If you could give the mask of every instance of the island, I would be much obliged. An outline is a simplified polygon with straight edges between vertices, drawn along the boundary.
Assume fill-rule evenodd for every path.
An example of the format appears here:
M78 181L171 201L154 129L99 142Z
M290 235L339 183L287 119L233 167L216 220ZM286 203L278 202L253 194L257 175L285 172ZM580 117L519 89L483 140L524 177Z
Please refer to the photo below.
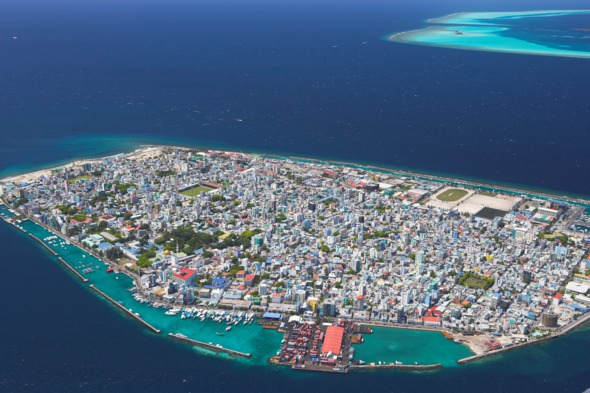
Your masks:
M527 26L526 22L535 21L541 18L561 18L575 16L590 15L590 10L544 10L538 11L503 12L469 12L452 14L439 18L434 18L427 21L430 26L422 29L407 31L389 35L384 39L394 42L457 49L549 56L590 58L590 49L587 32L579 26L556 28L552 25L549 29L541 27L536 24Z
M389 169L307 159L173 146L146 146L135 151L97 159L81 160L59 167L1 179L0 218L43 246L51 257L92 292L153 333L166 336L209 353L223 354L241 361L290 367L294 370L345 373L355 369L401 369L417 371L453 366L558 337L590 319L590 201ZM428 342L431 357L418 358L419 350L388 354L383 348L396 339L402 346ZM446 359L433 348L439 346L454 359Z

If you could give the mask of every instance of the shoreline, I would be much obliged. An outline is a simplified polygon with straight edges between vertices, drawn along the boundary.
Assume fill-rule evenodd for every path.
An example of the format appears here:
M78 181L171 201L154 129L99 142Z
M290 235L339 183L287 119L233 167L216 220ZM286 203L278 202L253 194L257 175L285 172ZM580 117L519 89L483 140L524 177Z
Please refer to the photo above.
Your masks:
M452 174L433 174L423 170L382 166L378 164L362 163L326 158L308 157L288 154L272 153L257 151L245 151L203 146L199 146L171 144L140 144L138 148L130 152L125 152L94 158L88 158L71 161L57 167L47 167L32 171L0 178L0 183L11 182L28 182L50 173L57 168L70 168L89 163L99 162L105 159L116 157L135 159L151 152L157 154L164 149L199 150L216 151L239 154L245 154L264 158L290 160L321 165L328 165L343 166L355 169L366 170L376 170L391 175L414 177L419 179L462 184L475 187L487 187L501 191L520 193L527 193L531 195L557 199L580 204L587 204L590 208L590 195L580 194L550 189L535 189L535 186L530 185L510 184L504 185L489 179L470 179Z
M512 345L489 352L479 353L470 346L468 340L463 343L474 355L457 360L458 365L476 361L516 349L540 343L558 338L570 332L590 319L590 312L580 318L538 339ZM295 156L280 157L295 160L304 160L319 165L340 165L355 169L378 170L395 175L422 177L439 181L478 187L493 187L488 184L450 178L403 171L395 171L388 168L373 166L362 166L357 164L340 161L326 161ZM436 326L410 325L397 325L366 321L356 321L352 321L364 325L395 329L403 329L438 332L448 331L448 329ZM247 358L251 358L252 354L245 354L215 345L202 342L170 333L169 336L185 342L218 352L224 352ZM130 153L121 154L121 156L130 159L139 159L153 153L157 154L168 148L176 148L186 150L191 150L187 147L150 145ZM113 304L157 334L162 331L148 323L100 290L92 283L89 287ZM104 263L120 268L120 266L105 261L92 252L85 249L71 239L42 224L32 217L26 216L31 221L65 240L71 241L72 245L94 256ZM442 364L420 365L412 365L384 364L377 367L367 367L367 365L357 365L360 369L375 368L426 369L442 368ZM27 179L39 177L51 169L47 169L11 178L16 179L23 177ZM59 256L57 259L80 278L85 284L89 281ZM49 248L43 241L29 233L30 237L40 243L57 258L57 253ZM96 162L102 159L95 159L86 161L76 161L70 165L81 165L86 162ZM553 194L537 193L535 197L542 196L548 198L559 197ZM518 193L523 191L511 188L503 188L497 187L501 190ZM27 232L3 216L5 221L25 233ZM575 202L588 206L590 200L576 199ZM137 278L123 270L121 271L135 282ZM277 159L277 156L258 155L263 158ZM573 202L568 196L560 196L569 202ZM253 155L257 154L243 153Z

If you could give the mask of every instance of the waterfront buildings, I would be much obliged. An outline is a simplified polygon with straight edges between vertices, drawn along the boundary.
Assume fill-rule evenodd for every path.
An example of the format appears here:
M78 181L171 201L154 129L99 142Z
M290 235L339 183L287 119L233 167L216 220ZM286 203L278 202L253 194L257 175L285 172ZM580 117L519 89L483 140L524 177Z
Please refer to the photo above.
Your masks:
M5 181L2 186L4 200L34 219L100 255L141 276L139 289L149 301L170 304L195 304L302 315L308 319L336 317L387 324L409 324L468 332L490 332L508 341L548 328L567 325L589 309L588 233L583 230L588 219L584 208L568 202L484 188L453 185L440 181L312 162L302 162L237 153L175 148L153 148L145 151L72 165L21 181Z

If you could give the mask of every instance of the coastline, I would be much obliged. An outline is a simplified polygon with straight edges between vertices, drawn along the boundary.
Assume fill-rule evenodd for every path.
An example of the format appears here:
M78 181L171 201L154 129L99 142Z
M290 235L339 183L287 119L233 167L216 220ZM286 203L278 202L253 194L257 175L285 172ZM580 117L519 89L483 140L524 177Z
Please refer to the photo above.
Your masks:
M257 151L247 151L201 146L166 144L141 144L139 148L132 151L95 158L82 159L66 163L58 167L72 167L86 163L95 163L107 159L120 156L131 159L141 158L142 155L151 153L156 155L164 149L199 150L221 151L229 153L254 155L265 158L313 163L319 165L330 165L347 167L364 170L375 170L390 175L406 177L414 177L421 180L430 180L438 182L460 184L477 188L482 187L535 197L544 197L550 199L564 200L574 204L583 204L590 208L590 195L571 193L564 191L537 188L525 185L496 183L492 180L486 179L471 179L452 174L437 174L415 169L390 167L367 163L358 163L336 159L309 157L294 155L269 153ZM28 182L50 173L56 167L46 167L35 171L12 175L0 178L0 182Z
M520 193L524 190L496 187L490 184L473 182L464 180L430 175L375 166L363 166L342 161L326 161L295 156L287 156L279 158L308 161L320 165L340 165L349 167L383 171L396 175L411 176L444 182L463 184L473 187L492 187L511 192ZM541 343L561 337L590 320L590 312L575 321L554 331L548 335L541 338L484 353L478 353L466 342L465 344L475 355L457 360L457 364L463 364L483 359L519 348ZM153 154L157 155L165 148L192 149L188 147L172 146L150 145L130 153L122 154L129 159L138 159ZM250 358L252 354L246 354L184 337L169 332L168 335L186 342L219 352L225 352L246 358ZM391 365L351 366L351 368L361 369L376 368L394 368L412 370L426 370L442 368L442 364L420 365ZM161 333L159 329L151 325L91 284L88 286L129 315L143 324L155 333ZM446 331L447 329L435 327L404 325L397 326L368 321L369 322L357 321L364 325L377 326L394 329L405 329L425 331ZM47 174L52 169L47 169L8 178L1 181L18 181L22 179L30 181ZM534 193L535 197L541 196L548 198L562 198L571 203L584 204L587 208L590 200L578 199L573 200L566 196L559 196L554 194ZM55 256L59 256L56 252L50 249L43 241L5 218L4 220L36 240ZM42 227L65 240L71 241L73 240L29 217L33 223ZM74 273L84 282L89 281L81 275L61 257L57 259ZM113 264L105 261L72 241L72 245L106 263ZM70 164L74 166L89 162L97 162L104 158L91 159L93 160L76 161ZM135 281L138 278L121 271ZM277 158L276 156L266 156L260 153L260 157Z

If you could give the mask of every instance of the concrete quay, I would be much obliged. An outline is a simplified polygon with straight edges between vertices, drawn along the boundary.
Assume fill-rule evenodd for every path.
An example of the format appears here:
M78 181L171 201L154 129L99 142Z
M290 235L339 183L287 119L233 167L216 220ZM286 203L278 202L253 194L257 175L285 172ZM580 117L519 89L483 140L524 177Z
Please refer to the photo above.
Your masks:
M59 261L64 265L79 278L85 283L87 283L89 280L83 276L70 265L66 262L63 258L59 257L58 260Z
M253 356L249 353L245 353L225 348L219 345L216 345L195 340L178 333L174 334L175 333L169 333L168 336L174 339L216 352L222 353L226 353L230 355L235 356L246 358L250 358Z
M137 315L118 302L113 299L105 293L92 284L91 283L90 288L109 301L114 305L123 311L128 315L142 324L154 333L158 334L162 331L154 327Z

